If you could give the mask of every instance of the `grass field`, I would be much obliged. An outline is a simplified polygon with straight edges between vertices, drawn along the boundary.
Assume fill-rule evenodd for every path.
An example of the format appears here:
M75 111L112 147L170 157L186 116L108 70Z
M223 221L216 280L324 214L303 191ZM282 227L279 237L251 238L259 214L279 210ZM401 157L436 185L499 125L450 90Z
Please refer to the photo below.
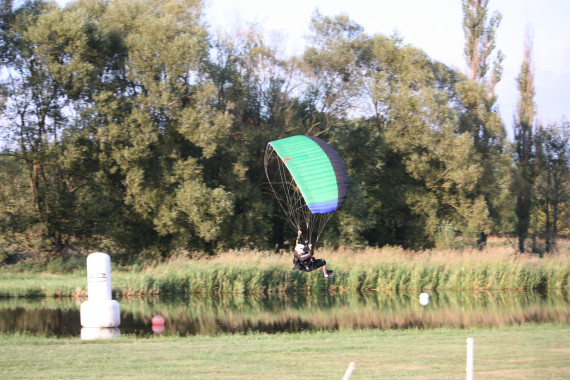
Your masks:
M351 379L465 379L466 355L466 337L474 337L474 377L492 379L570 379L570 325L539 325L529 324L504 328L464 330L459 329L407 330L343 330L336 332L327 332L288 334L266 334L177 337L158 337L147 339L138 339L128 336L106 341L82 341L78 338L63 339L8 335L0 337L0 374L3 379L26 378L109 378L113 379L130 378L261 379L341 379L351 361L356 363Z

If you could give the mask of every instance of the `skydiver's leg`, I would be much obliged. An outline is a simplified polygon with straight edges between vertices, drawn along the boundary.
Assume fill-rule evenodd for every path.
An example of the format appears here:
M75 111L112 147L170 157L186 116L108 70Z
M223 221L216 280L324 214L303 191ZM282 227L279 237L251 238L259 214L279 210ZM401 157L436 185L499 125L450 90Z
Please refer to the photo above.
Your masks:
M315 269L319 267L322 267L323 275L326 278L330 278L334 277L334 274L332 270L328 270L326 265L326 261L323 259L317 259L313 262L315 262L314 270Z
M311 270L315 270L319 268L320 267L326 266L326 261L322 259L315 259L313 258L310 263Z
M323 268L323 274L325 278L330 278L334 277L334 272L332 270L328 270L326 269L326 265L324 265Z
M323 259L312 259L311 262L310 269L311 271L316 269L320 267L322 267L323 274L325 278L331 278L334 276L333 271L327 269L326 265L326 261Z

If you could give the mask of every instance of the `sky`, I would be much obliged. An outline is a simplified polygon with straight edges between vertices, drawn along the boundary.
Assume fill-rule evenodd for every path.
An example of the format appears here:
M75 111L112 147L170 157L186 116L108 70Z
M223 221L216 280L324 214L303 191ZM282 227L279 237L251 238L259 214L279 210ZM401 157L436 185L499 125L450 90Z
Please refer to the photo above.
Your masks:
M353 21L362 26L367 35L382 34L388 36L397 31L406 43L423 50L432 58L458 70L465 72L464 41L461 0L290 0L286 1L266 0L205 0L205 17L211 31L229 31L252 23L259 25L269 39L277 35L284 39L287 54L301 54L306 43L304 37L308 34L311 16L316 9L324 16L347 15ZM545 124L561 121L565 116L570 120L570 24L567 19L570 14L570 0L490 0L488 7L489 12L499 11L503 18L497 32L497 48L505 54L503 78L497 86L498 103L505 126L511 136L518 95L516 81L522 63L526 30L530 24L534 35L532 60L535 71L535 101L537 108L537 118Z

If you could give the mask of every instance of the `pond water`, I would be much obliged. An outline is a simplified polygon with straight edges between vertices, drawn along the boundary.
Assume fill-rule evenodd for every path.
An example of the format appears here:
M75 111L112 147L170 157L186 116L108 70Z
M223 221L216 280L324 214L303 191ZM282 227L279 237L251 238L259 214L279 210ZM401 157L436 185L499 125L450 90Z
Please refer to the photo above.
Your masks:
M142 337L156 334L151 323L153 316L161 315L165 321L163 335L216 335L222 333L236 333L259 332L269 333L368 328L385 329L432 328L445 326L460 328L504 326L529 322L542 323L558 322L570 324L570 298L566 291L552 291L547 293L502 291L484 292L449 292L429 293L429 303L425 306L420 303L420 293L376 292L361 294L350 293L342 294L252 295L195 295L184 298L167 299L161 298L139 298L119 299L121 314L120 334L131 334ZM27 333L42 336L72 337L81 335L80 306L84 299L61 298L19 299L0 299L0 333Z

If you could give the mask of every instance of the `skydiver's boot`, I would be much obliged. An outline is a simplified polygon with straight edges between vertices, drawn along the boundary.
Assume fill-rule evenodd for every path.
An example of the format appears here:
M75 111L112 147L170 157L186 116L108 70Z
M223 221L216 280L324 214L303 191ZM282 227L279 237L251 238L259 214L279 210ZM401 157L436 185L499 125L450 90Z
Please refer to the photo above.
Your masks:
M327 270L327 274L324 275L325 278L329 279L334 277L334 272L331 270Z

